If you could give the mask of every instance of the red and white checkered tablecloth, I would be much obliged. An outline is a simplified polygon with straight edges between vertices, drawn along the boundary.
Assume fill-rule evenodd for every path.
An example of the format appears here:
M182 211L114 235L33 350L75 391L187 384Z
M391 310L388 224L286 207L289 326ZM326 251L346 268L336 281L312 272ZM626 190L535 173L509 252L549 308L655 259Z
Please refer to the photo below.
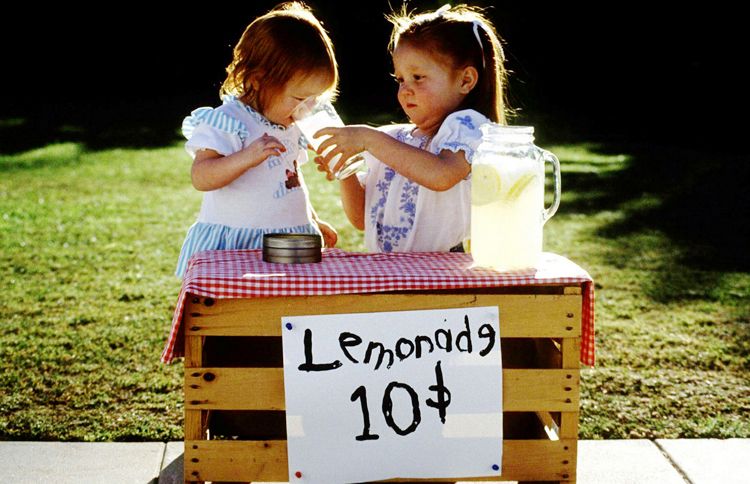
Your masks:
M262 250L230 250L201 252L191 258L183 280L168 339L160 359L166 364L183 354L184 347L181 326L184 305L187 293L216 298L243 298L281 296L304 296L420 290L439 290L556 284L576 284L582 287L583 304L582 313L581 363L594 366L594 294L593 281L587 272L566 258L552 253L544 253L539 268L525 271L501 272L483 268L473 268L470 254L456 253L360 253L346 252L339 249L324 249L322 262L310 264L280 264L262 262Z

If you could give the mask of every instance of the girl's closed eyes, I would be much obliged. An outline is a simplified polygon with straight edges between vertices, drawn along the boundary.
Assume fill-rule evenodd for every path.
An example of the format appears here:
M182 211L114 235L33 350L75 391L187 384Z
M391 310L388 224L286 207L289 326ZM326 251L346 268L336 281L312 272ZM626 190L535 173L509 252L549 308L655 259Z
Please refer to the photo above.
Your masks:
M427 76L419 74L414 74L410 76L412 80L416 81L420 81L424 80ZM401 84L404 82L404 78L400 76L394 75L396 74L391 74L391 76L397 84Z

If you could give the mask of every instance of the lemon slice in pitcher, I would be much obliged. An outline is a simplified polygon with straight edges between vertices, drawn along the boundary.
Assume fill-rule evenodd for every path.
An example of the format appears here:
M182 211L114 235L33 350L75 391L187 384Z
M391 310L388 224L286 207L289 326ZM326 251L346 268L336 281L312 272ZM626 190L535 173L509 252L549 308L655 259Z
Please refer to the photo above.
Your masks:
M531 173L527 173L519 177L516 181L510 188L506 196L506 200L514 200L518 199L521 194L531 183L535 178L535 174Z
M498 171L493 165L485 164L474 164L472 167L472 204L477 205L483 205L499 200L500 191L502 186L500 175Z

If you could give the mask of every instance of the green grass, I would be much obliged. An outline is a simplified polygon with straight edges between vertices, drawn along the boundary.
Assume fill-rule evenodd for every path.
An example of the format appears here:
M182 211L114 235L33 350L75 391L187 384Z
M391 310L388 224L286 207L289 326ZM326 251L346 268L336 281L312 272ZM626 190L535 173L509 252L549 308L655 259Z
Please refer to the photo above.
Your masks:
M0 288L0 440L178 440L182 438L182 364L162 365L159 361L180 283L172 274L184 233L197 214L201 196L189 184L189 160L180 145L157 148L102 149L71 141L0 156ZM596 280L597 367L582 371L581 438L698 437L750 437L750 272L743 245L747 240L747 223L734 207L743 200L741 166L731 157L709 157L667 149L570 144L550 147L563 161L563 199L559 213L545 226L545 249L562 254L586 268ZM305 174L318 214L338 227L342 249L363 250L362 235L347 224L338 199L336 184L327 182L308 165Z

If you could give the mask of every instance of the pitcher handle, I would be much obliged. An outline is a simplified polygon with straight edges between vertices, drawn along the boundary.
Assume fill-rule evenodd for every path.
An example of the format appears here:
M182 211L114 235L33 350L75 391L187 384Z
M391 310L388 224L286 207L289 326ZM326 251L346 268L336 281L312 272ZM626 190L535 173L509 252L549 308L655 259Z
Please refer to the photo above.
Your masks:
M560 204L561 190L561 181L560 166L558 158L552 153L546 150L542 150L544 162L553 164L554 188L554 198L551 206L543 211L542 218L542 224L546 223L556 212Z

